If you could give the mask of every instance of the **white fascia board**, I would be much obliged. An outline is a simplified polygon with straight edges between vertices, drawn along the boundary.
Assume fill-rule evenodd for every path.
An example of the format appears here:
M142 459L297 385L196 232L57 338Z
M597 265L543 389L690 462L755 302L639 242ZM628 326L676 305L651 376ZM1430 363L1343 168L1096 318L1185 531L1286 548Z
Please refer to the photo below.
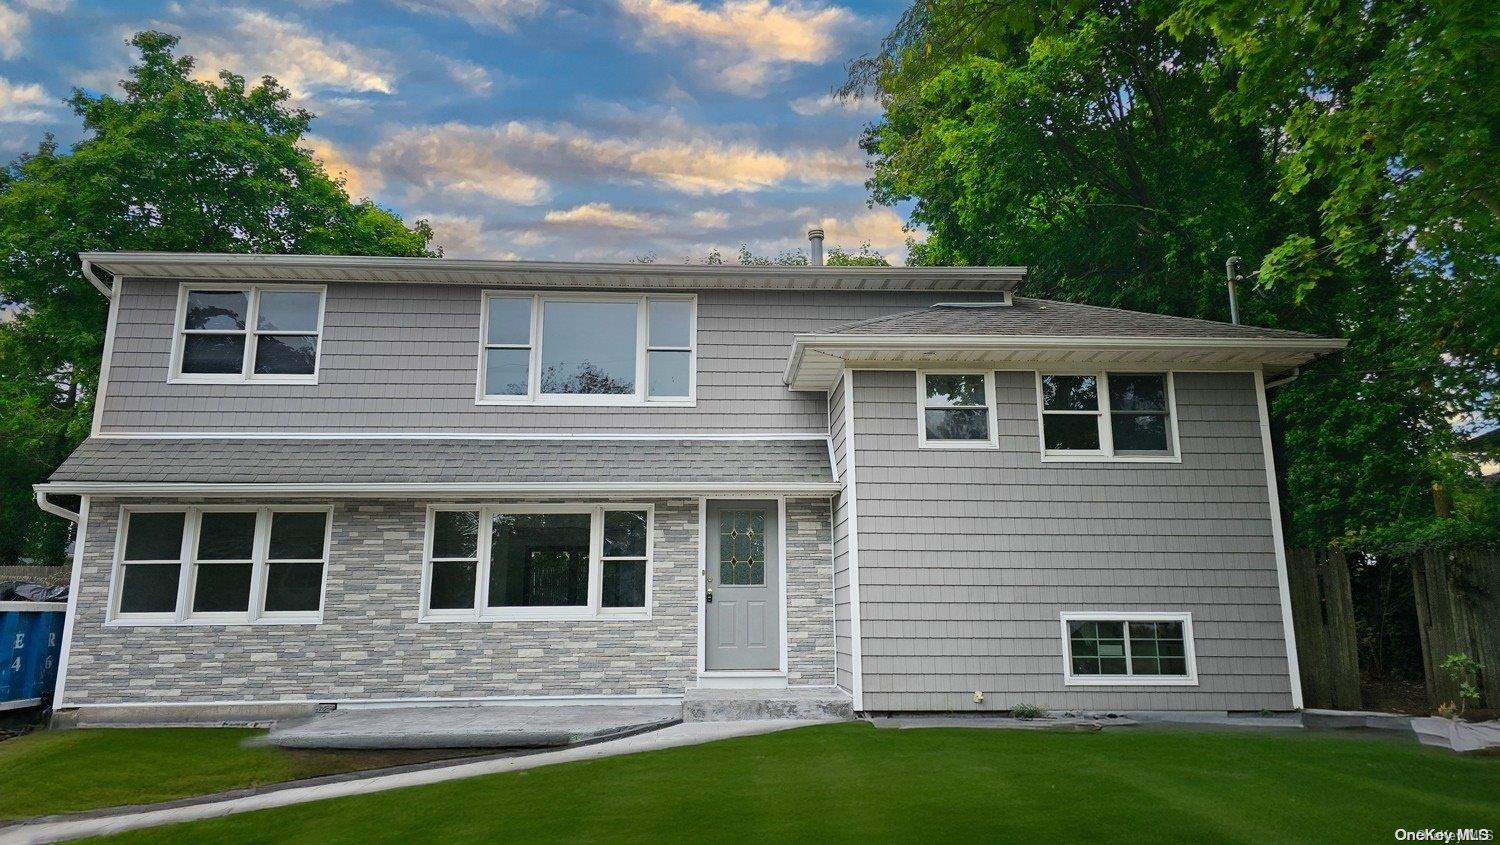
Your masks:
M1136 336L1105 337L1101 336L957 335L833 335L801 334L795 336L783 376L784 383L792 384L807 352L816 351L838 358L837 352L864 349L942 351L1003 350L1050 350L1065 351L1082 349L1104 351L1164 350L1185 352L1239 351L1315 355L1343 349L1349 341L1338 338L1187 338Z
M103 440L329 440L342 441L390 440L599 441L787 441L826 440L830 436L825 432L766 432L728 433L721 432L641 433L473 432L389 431L300 432L296 431L208 431L173 431L103 432L91 435L90 439Z
M816 482L760 482L754 483L704 482L520 483L459 484L445 483L340 484L336 483L145 483L123 482L50 482L34 486L39 493L134 497L163 496L231 497L236 496L326 496L357 497L446 495L455 496L521 495L620 495L624 494L703 495L760 494L825 496L839 491L839 482L831 480Z

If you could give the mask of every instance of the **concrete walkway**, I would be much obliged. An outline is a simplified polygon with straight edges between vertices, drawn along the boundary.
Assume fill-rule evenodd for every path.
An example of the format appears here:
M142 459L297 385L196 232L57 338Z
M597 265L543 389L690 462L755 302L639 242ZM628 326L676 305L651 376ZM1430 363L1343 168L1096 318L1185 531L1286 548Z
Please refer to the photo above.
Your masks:
M585 705L547 707L525 706L456 706L341 710L292 723L278 724L260 743L287 748L394 749L445 748L528 748L557 747L596 741L666 727L681 720L681 705L637 705L629 706Z
M302 787L289 787L246 796L217 799L211 797L197 804L142 810L128 808L27 823L0 828L0 845L26 845L119 833L124 831L225 816L239 813L506 772L518 771L557 763L586 760L699 744L735 737L756 735L827 722L791 720L761 720L757 721L686 723L606 742L464 764L434 764L433 768Z

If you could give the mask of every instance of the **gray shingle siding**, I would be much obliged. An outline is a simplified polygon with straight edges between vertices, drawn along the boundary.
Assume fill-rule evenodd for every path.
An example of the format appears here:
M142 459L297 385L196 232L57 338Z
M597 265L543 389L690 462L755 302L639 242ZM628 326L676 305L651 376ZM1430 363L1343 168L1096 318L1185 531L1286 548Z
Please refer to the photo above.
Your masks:
M318 385L210 384L167 384L178 282L130 278L123 283L110 372L101 416L102 431L434 431L645 432L692 431L752 432L824 430L826 405L823 395L789 392L781 378L792 336L844 322L926 306L938 301L993 298L990 293L704 290L698 294L698 399L695 407L583 407L475 406L481 288L474 286L336 283L329 286Z
M405 500L335 500L333 537L322 625L258 625L104 626L120 502L98 497L91 501L63 704L73 707L112 703L248 701L582 695L675 695L694 682L698 656L698 499L678 498L655 500L652 618L625 620L418 623L418 612L426 502ZM829 610L830 555L827 498L787 500L788 678L793 685L832 684L833 632Z
M1288 709L1292 707L1254 381L1249 373L1178 373L1175 378L1182 456L1181 464L1042 464L1039 455L1035 375L1030 372L997 372L998 450L918 449L916 429L916 381L914 372L860 371L854 377L864 705L878 711L975 709L973 690L986 692L985 709L1003 709L1022 701L1058 708L1229 710ZM1068 687L1063 684L1059 612L1064 611L1190 611L1193 615L1200 684L1194 687Z
M168 439L128 440L92 438L80 445L49 479L54 482L231 483L285 483L358 484L500 482L519 483L745 483L768 484L827 483L833 480L825 439L729 440L581 440L229 439Z

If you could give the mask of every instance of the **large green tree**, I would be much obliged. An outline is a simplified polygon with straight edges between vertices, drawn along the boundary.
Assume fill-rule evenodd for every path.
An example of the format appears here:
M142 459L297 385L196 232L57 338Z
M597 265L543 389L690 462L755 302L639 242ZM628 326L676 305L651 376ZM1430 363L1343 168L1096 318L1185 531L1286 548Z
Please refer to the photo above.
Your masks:
M1259 267L1240 308L1247 322L1350 337L1349 351L1311 367L1275 397L1294 543L1389 550L1405 544L1464 540L1497 532L1493 503L1466 473L1450 418L1464 412L1494 416L1500 294L1496 286L1494 99L1484 83L1496 56L1493 22L1474 1L1434 10L1419 3L1178 0L917 0L875 54L853 64L847 93L879 96L887 108L863 139L876 167L870 186L879 203L914 202L912 218L931 232L913 258L932 264L1029 264L1028 292L1067 300L1219 319L1228 318L1223 262L1234 254ZM1445 518L1432 506L1434 485L1455 503Z
M176 36L144 31L131 40L140 57L122 83L123 97L74 92L69 102L85 128L83 139L65 150L49 138L0 173L0 443L0 564L24 556L55 560L61 553L66 526L36 509L29 486L43 479L89 431L108 304L81 274L77 253L92 250L140 250L428 256L431 231L423 221L409 227L396 215L367 201L354 202L301 143L313 115L288 105L288 92L269 76L252 85L226 70L213 83L194 80L192 58L175 56Z

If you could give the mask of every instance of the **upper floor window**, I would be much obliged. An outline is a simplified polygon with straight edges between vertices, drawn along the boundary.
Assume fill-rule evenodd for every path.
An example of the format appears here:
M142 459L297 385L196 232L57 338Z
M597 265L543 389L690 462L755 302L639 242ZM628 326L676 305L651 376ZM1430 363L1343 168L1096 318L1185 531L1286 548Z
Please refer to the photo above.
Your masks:
M316 381L325 291L322 287L272 285L264 286L188 286L180 289L172 376L174 380L201 382L252 381L278 383L308 383Z
M1039 374L1040 414L1043 458L1084 460L1104 458L1123 460L1177 460L1173 381L1170 373L1075 373L1071 374Z
M919 446L938 448L963 448L992 447L997 446L993 373L956 373L923 371L919 375L921 398L919 405Z
M328 506L288 506L260 507L232 505L169 509L125 509L120 519L121 542L114 585L113 618L143 624L176 623L319 622L331 524Z
M482 353L478 391L480 403L551 402L566 404L627 404L639 402L690 403L695 391L695 299L690 295L647 295L643 296L535 294L493 292L485 294L482 318Z

